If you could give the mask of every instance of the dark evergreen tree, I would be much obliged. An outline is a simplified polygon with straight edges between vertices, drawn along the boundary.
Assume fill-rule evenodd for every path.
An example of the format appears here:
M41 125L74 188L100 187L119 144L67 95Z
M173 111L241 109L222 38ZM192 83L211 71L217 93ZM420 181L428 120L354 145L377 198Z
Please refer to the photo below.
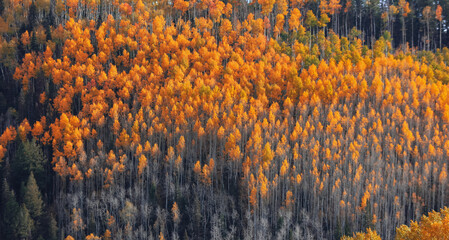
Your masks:
M17 188L20 184L24 176L29 176L33 172L38 184L42 190L42 188L45 184L45 178L44 169L45 159L42 151L39 145L37 145L34 139L31 141L21 142L16 152L15 158L11 161L12 179L13 186Z
M184 235L183 239L185 240L189 240L189 236L187 232L187 230L184 231Z
M37 23L37 8L34 2L34 0L30 6L28 16L28 30L31 31L33 30Z
M46 213L46 219L45 223L46 227L46 238L44 239L52 240L56 240L57 238L58 229L57 227L57 223L55 219L52 214L48 213L47 215Z
M6 240L7 239L14 239L18 238L17 233L19 222L19 217L18 212L20 211L20 207L16 200L14 191L10 189L6 179L4 179L2 189L3 189L1 203L1 218L2 222L1 227L2 231L0 235L4 236Z
M373 221L373 217L371 209L371 204L369 200L367 203L367 205L363 211L362 226L361 230L369 228L374 229L375 225L374 227Z
M32 232L34 228L34 224L29 212L25 204L22 204L19 211L17 215L18 224L17 225L17 237L20 239L31 239L32 237Z
M24 57L27 51L27 47L23 45L21 41L18 41L17 46L17 55L18 63L16 64L21 64ZM18 35L21 36L23 33L27 31L27 26L23 23L22 23L20 28L19 29ZM18 100L17 96L16 98L16 102ZM17 108L18 108L17 104L16 107Z
M31 172L28 179L25 189L24 195L24 199L23 200L30 213L33 220L37 221L42 214L43 207L43 203L41 195L41 193L34 177L34 176L33 172Z
M7 104L7 100L2 92L0 92L0 113L5 113L7 109L8 105Z
M47 41L51 41L52 39L51 27L54 23L54 20L51 13L49 14L48 14L43 24L43 25L45 29L46 39Z
M30 40L31 49L32 51L37 52L39 51L39 43L38 45L36 34L34 30L32 33L31 42Z
M2 15L4 10L4 0L0 0L0 15Z

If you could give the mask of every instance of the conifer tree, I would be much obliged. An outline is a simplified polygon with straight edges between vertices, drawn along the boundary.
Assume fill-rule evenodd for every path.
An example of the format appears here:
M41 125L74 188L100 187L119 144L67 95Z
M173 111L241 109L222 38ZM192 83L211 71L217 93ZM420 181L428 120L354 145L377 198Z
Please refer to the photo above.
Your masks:
M34 2L35 1L33 1L30 6L28 16L28 27L29 31L32 31L34 28L37 22L37 8Z
M13 239L17 238L17 231L19 223L18 213L20 209L19 205L16 200L14 192L10 189L6 179L4 179L2 189L3 189L1 203L1 210L2 224L3 222L1 235L5 237L5 239Z
M33 31L30 43L31 49L33 51L38 52L39 50L39 45L37 41L37 39L35 31Z
M42 225L44 225L40 228L43 230L44 239L52 240L56 240L58 235L58 230L57 223L55 219L51 213L46 213L48 214L43 215Z
M4 0L0 0L0 15L2 15L4 10Z
M21 181L22 176L29 176L32 171L34 175L37 180L38 184L42 187L43 186L44 172L44 167L45 159L42 152L41 148L36 144L35 140L29 141L21 142L16 152L16 156L11 163L12 177L12 182L13 186L19 186Z
M17 237L20 239L30 239L32 236L32 232L34 228L34 224L32 218L31 220L30 213L24 203L20 208L20 210L17 215L18 224L17 225Z
M25 190L24 194L24 198L23 200L26 206L29 210L29 212L32 218L36 221L37 221L42 214L43 206L43 201L41 195L41 193L34 177L34 176L33 172L31 172L28 179Z

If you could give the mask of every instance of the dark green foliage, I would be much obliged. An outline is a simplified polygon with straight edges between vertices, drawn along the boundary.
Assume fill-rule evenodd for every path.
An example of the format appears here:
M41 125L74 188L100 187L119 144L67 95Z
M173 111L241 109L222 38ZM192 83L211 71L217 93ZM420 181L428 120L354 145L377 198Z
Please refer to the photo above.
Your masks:
M18 214L17 237L21 239L30 239L32 236L32 232L34 228L34 224L32 218L31 220L30 214L27 208L23 203Z
M51 26L49 22L48 24L44 26L45 30L46 37L46 41L51 41L52 39L52 34L50 26Z
M17 65L23 64L22 63L22 61L26 53L26 46L23 45L21 41L18 41L16 54L17 56L18 61ZM20 36L25 32L27 31L27 25L26 27L25 23L22 23L20 28L19 29L18 35Z
M337 221L337 225L335 230L334 233L334 237L335 239L339 239L344 236L344 233L342 223L339 221Z
M31 47L31 50L35 52L38 52L39 50L39 44L38 44L36 35L35 31L33 31L30 43Z
M34 139L31 141L21 142L16 152L15 158L11 162L12 178L12 182L14 186L18 187L23 180L23 176L29 176L33 171L34 176L37 180L37 184L41 187L44 186L45 180L44 168L45 160L42 150Z
M34 0L30 6L28 16L28 30L31 31L33 30L37 23L37 8L34 2Z
M3 93L1 91L0 93L0 113L2 113L6 112L7 108L7 101Z
M4 4L4 0L0 0L0 15L2 15L4 10L4 6L5 8Z
M374 229L375 227L373 223L373 216L372 214L370 200L369 202L368 200L367 205L363 211L363 217L362 227L361 230L369 228Z
M47 29L50 33L50 27L55 25L55 18L54 11L50 10L45 19L43 22L43 25L46 30L47 37L47 41L49 37L48 38ZM51 41L51 36L50 39Z
M45 221L47 233L46 231L46 239L51 240L56 240L57 238L58 229L57 227L57 223L53 215L47 214L47 221Z
M303 68L308 69L311 65L315 65L318 66L319 62L319 60L317 56L315 55L307 55L304 61L304 63Z
M184 235L183 239L185 240L189 240L189 236L187 232L187 231L188 230L184 231Z
M25 190L23 202L24 202L27 208L28 208L32 218L36 221L42 214L43 207L43 203L40 191L35 179L34 176L33 172L31 172L28 179Z
M10 189L6 179L3 179L1 205L1 218L2 222L1 229L2 231L0 235L5 237L5 239L17 239L17 231L19 223L19 218L17 213L21 210L16 200L14 192Z

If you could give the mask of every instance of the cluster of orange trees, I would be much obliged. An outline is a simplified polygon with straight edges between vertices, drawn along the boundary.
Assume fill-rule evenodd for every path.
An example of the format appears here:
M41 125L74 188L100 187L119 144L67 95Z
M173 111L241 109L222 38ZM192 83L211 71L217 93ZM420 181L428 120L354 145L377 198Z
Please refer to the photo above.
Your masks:
M268 34L271 23L250 13L245 19L232 21L232 5L217 1L208 2L213 8L204 16L189 20L185 17L189 2L174 1L179 18L166 18L148 10L148 6L141 2L116 4L120 17L107 16L101 21L82 19L76 4L67 2L68 20L51 31L53 39L39 45L40 51L33 51L30 38L36 34L26 31L17 39L25 50L24 57L14 72L14 79L20 84L22 96L34 95L42 114L33 123L25 119L15 127L9 126L0 137L0 158L14 161L14 154L8 150L17 141L25 142L35 139L44 149L55 173L53 202L60 235L69 239L128 238L201 238L212 239L231 238L260 239L264 237L293 238L335 238L368 228L374 229L385 239L393 239L397 227L447 204L449 141L449 99L448 76L449 49L437 53L421 52L417 55L401 52L393 53L387 35L378 39L371 50L356 35L341 38L331 30L305 29L302 25L306 14L295 8L287 8L289 15L277 15L273 35ZM259 0L262 13L271 12L273 3ZM279 32L289 33L289 40L283 39Z
M436 239L447 239L449 232L447 226L449 222L449 209L446 207L439 212L432 211L427 215L423 215L420 220L420 222L411 221L410 227L403 225L397 229L395 240L401 240ZM374 240L381 240L381 238L376 231L368 228L366 232L358 232L351 237L344 236L341 240L363 240L367 239Z

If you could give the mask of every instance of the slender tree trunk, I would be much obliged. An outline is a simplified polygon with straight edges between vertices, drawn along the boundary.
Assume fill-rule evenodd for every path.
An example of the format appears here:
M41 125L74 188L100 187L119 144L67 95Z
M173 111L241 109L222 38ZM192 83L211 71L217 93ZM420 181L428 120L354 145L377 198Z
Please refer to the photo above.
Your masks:
M430 28L429 24L430 26L430 22L431 21L427 20L427 42L426 40L427 46L427 50L430 51Z
M440 21L440 51L442 46L441 45L441 29L442 25L441 22L443 21Z
M402 37L403 51L405 51L406 47L406 39L405 24L405 17L403 16L401 17L402 25Z
M414 53L413 49L414 45L414 22L412 17L411 26L412 30L411 31L411 41L412 53Z

